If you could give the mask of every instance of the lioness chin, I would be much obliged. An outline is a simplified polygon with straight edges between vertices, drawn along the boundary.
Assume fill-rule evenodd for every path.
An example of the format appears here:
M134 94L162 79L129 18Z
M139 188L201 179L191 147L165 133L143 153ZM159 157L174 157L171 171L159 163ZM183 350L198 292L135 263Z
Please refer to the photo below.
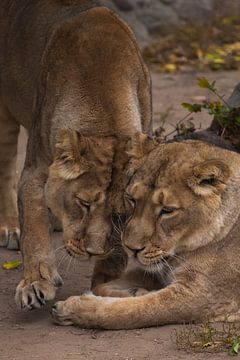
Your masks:
M98 286L98 294L103 296L86 295L71 297L65 301L57 303L52 311L55 321L60 324L76 324L86 327L97 327L109 329L127 329L175 323L210 320L240 321L240 295L239 291L240 281L239 241L240 225L239 219L240 213L240 154L198 141L188 141L158 145L143 135L136 137L130 154L132 157L128 173L132 176L126 189L125 198L132 210L131 215L123 234L123 243L130 256L135 259L135 270L130 271L122 278Z
M93 286L116 276L125 266L124 252L118 248L116 257L109 264L115 261L115 266L109 269L107 256L115 253L111 246L112 218L124 212L123 194L125 179L123 170L128 158L124 150L129 137L139 129L147 133L151 128L151 99L149 74L139 52L134 35L127 25L115 13L104 7L96 6L95 1L73 0L2 0L0 7L0 82L1 86L0 109L0 245L16 248L19 237L19 231L15 184L15 165L19 127L23 125L29 132L26 160L19 186L19 212L21 236L21 247L24 263L24 276L17 288L16 301L19 308L30 309L41 307L46 301L54 298L56 289L62 282L56 267L51 241L52 225L50 219L56 216L63 229L65 247L71 256L98 259L94 273Z

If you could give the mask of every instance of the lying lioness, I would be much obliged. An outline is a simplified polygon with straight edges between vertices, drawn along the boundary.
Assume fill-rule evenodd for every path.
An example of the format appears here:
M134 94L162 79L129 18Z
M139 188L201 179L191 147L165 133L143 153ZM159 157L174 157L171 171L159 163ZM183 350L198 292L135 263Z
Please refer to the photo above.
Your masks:
M229 321L240 320L240 262L239 258L240 244L240 217L240 155L236 153L197 141L184 141L180 143L171 143L158 146L143 135L137 138L131 152L132 156L129 173L133 175L126 189L125 197L133 212L123 234L123 243L136 262L137 270L131 271L122 279L99 285L98 292L106 297L87 295L71 297L65 301L57 303L53 309L53 315L56 322L63 325L76 324L86 327L99 327L109 329L127 329L193 321L213 320L220 321L224 320Z
M103 258L112 251L107 243L111 233L112 214L124 212L122 197L124 185L123 171L127 158L124 150L128 137L140 129L148 133L151 127L151 104L149 75L139 52L134 35L127 25L115 13L104 7L95 6L95 2L80 0L2 0L0 6L0 82L1 86L0 113L0 240L1 246L17 247L19 231L15 186L15 165L18 133L20 124L29 130L29 136L26 160L19 187L19 208L22 252L24 261L24 278L17 287L16 300L18 306L27 309L39 307L54 297L56 288L63 283L56 269L51 243L51 223L52 213L60 221L63 228L66 249L73 256ZM99 275L100 267L98 263L95 278Z

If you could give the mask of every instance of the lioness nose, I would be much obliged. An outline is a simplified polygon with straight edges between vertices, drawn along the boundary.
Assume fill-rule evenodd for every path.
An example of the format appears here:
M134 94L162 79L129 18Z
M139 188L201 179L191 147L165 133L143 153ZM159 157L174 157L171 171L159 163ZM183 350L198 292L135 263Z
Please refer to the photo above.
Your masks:
M100 248L96 248L89 246L87 248L86 246L86 251L90 256L94 256L103 255L104 253L104 249Z
M125 245L129 250L133 252L135 258L136 256L137 258L138 253L139 253L145 249L145 247L139 248L132 248L126 245Z

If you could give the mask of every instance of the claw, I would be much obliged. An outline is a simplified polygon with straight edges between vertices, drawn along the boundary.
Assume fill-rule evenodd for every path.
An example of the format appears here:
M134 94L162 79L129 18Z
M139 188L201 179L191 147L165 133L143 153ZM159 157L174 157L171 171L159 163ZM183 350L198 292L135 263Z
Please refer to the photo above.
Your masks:
M43 292L39 289L34 286L33 287L33 288L36 298L38 301L41 307L42 306L46 304L46 302L45 301Z

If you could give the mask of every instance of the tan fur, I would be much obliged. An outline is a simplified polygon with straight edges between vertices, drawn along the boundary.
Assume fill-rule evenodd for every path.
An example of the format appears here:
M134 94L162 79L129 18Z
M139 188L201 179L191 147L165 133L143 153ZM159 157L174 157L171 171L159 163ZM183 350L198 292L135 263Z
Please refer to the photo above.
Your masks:
M1 86L0 101L0 241L2 246L10 245L19 234L16 205L15 172L16 144L20 124L26 127L29 132L26 162L19 186L19 208L21 235L21 248L24 260L24 278L17 287L16 300L19 307L29 309L39 307L54 296L56 288L62 281L57 272L51 242L52 227L49 221L53 214L63 226L65 247L71 255L98 259L94 273L93 287L103 280L114 278L125 267L124 250L117 250L116 265L111 256L106 259L109 254L114 255L112 238L112 215L124 213L123 192L127 180L123 171L128 158L124 150L129 138L139 129L147 133L151 130L151 109L150 78L137 46L135 37L127 25L112 11L104 7L96 7L93 1L77 0L2 0L0 6L0 82Z
M53 309L53 317L58 324L76 324L86 327L99 327L109 329L127 329L185 322L213 320L239 321L240 317L240 276L239 246L240 216L240 187L240 155L236 153L197 141L188 141L155 146L149 153L149 139L145 136L138 136L138 140L134 139L132 152L133 156L129 171L134 173L126 189L126 200L131 210L131 215L123 234L123 243L135 264L135 270L127 273L121 279L100 285L96 289L99 296L87 295L70 298L63 302L58 302ZM145 155L141 162L139 155L145 147ZM135 166L138 160L138 168Z

